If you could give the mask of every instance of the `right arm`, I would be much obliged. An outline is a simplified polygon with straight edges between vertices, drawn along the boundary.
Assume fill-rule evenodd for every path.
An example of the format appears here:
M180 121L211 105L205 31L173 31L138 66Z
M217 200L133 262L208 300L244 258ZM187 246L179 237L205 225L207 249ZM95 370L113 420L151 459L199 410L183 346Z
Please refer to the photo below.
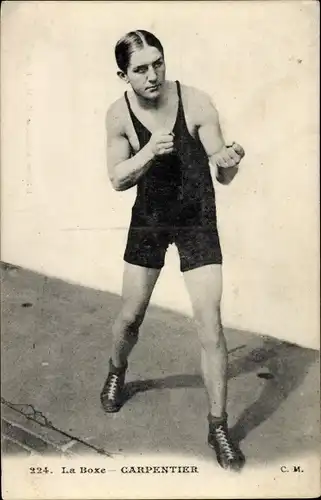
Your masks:
M131 157L129 141L125 135L121 121L113 106L108 110L106 120L107 142L107 162L109 178L115 190L120 191L128 189L136 184L139 179L148 169L153 158L150 148L146 146L140 151L135 156Z
M126 190L134 186L150 167L156 155L171 153L173 146L173 137L163 131L159 131L153 134L150 141L141 150L131 157L130 149L130 145L125 133L122 121L119 115L115 110L114 104L107 113L106 121L107 139L107 161L109 177L115 190L120 191Z

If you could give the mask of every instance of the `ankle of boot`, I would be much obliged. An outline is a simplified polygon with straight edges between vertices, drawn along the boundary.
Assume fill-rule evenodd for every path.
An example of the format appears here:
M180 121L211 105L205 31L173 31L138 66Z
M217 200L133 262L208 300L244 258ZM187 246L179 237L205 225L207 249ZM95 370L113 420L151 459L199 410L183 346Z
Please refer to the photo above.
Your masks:
M210 426L214 426L215 427L219 425L226 424L227 424L227 420L228 416L226 412L225 412L220 416L215 416L210 413L208 415L208 422Z
M121 375L124 374L128 367L128 363L127 360L125 365L120 367L116 367L113 363L111 358L110 357L109 364L109 369L110 373L117 375Z

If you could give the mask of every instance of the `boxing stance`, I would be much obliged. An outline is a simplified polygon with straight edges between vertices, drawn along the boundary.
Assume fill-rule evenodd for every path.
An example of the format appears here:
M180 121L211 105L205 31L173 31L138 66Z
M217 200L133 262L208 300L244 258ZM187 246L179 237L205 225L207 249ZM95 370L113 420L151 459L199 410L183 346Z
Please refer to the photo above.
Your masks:
M115 412L121 409L128 358L138 339L138 334L155 285L164 263L166 251L170 244L175 244L179 253L180 265L193 307L201 350L201 368L209 406L208 420L209 424L208 443L215 450L219 464L225 468L238 470L244 465L244 456L232 442L229 435L226 410L227 392L227 349L222 329L220 307L222 291L222 255L217 225L215 195L210 168L211 164L218 182L228 184L236 174L245 150L238 144L225 145L221 130L217 111L208 95L197 89L166 79L164 51L161 42L152 34L143 29L127 33L116 45L115 53L119 76L129 87L129 91L111 105L107 113L107 157L109 176L115 190L120 191L136 186L137 193L133 208L124 257L125 261L121 309L113 327L113 343L108 376L101 393L101 402L106 412Z

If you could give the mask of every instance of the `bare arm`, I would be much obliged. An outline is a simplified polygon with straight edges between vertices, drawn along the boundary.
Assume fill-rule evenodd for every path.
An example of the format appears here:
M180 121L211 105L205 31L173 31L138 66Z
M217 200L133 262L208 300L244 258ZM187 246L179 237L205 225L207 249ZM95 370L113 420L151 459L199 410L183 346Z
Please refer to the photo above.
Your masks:
M235 143L231 146L226 146L220 126L218 113L208 96L202 95L200 100L198 124L199 126L198 131L200 139L209 158L210 163L216 168L215 174L218 181L223 184L229 184L233 179L238 171L238 166L241 160L244 155L244 151L242 147Z
M139 179L145 174L152 164L152 160L156 157L168 154L173 151L173 135L166 130L160 129L153 133L148 143L141 150L131 157L130 145L127 137L125 133L123 123L120 117L121 115L117 109L117 105L113 105L108 111L106 120L107 138L107 159L109 176L115 190L121 191L126 190L136 185Z
M128 139L125 134L121 120L113 105L107 113L106 121L107 141L107 162L109 178L115 190L120 191L126 190L136 185L141 176L147 171L150 166L153 154L148 145L131 158L130 145Z

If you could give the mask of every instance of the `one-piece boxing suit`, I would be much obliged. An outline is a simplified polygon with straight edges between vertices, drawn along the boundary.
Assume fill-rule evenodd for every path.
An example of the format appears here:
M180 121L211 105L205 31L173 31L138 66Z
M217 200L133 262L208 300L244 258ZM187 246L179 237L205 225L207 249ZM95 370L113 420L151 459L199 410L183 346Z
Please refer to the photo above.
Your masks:
M167 248L170 243L176 244L180 258L180 268L182 272L206 265L222 263L222 256L218 232L214 189L207 155L199 138L193 138L188 130L183 107L180 84L177 80L178 108L176 120L173 130L174 138L174 149L173 153L156 157L148 170L137 183L137 194L132 210L132 215L124 258L126 262L140 266L157 269L163 268ZM132 111L126 92L125 97L129 112L141 149L149 142L152 134L138 119Z

